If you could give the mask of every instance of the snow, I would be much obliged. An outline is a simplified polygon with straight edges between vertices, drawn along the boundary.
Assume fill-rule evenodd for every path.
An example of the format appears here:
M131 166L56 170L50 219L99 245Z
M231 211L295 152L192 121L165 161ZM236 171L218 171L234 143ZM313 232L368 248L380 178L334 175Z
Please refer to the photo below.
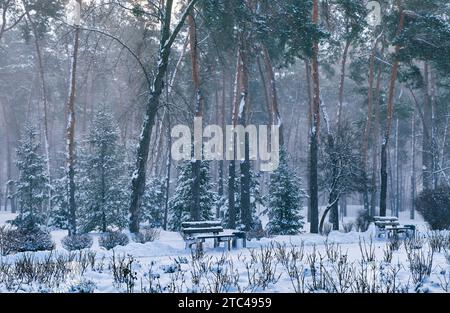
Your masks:
M133 288L134 292L148 291L159 283L164 292L170 291L169 286L182 288L177 291L191 292L198 291L208 292L206 285L192 286L192 276L195 272L195 266L206 266L212 276L214 271L224 273L231 267L238 275L238 287L229 285L224 291L231 292L294 292L294 287L289 277L281 264L276 265L276 270L280 278L263 287L250 285L248 279L248 270L260 276L259 263L253 263L252 255L277 244L285 244L288 249L293 246L297 249L303 248L305 254L313 254L315 250L322 257L326 256L326 245L339 245L342 252L347 254L348 262L369 268L375 263L380 278L398 269L398 285L410 292L443 292L440 283L444 276L450 274L450 266L446 261L444 252L434 254L432 274L424 279L421 285L415 286L411 281L406 251L403 247L394 252L391 264L383 261L383 254L387 243L386 239L373 239L373 248L375 252L376 262L361 263L360 241L369 244L375 233L375 229L373 224L366 233L332 231L327 238L323 236L304 232L298 235L274 237L248 241L247 248L232 249L229 253L224 245L214 249L212 240L207 240L204 246L205 256L197 261L193 261L191 250L185 248L185 243L179 233L161 230L159 239L143 244L131 242L126 246L118 246L112 252L98 246L99 233L91 233L95 241L91 249L95 253L96 265L92 268L88 267L82 275L79 271L73 271L60 285L48 286L34 282L9 291L0 281L0 292L67 292L87 285L92 287L95 293L114 292L126 292L126 284L115 282L110 267L113 258L133 258L132 268L136 273L137 277ZM68 255L67 251L63 249L60 241L68 232L54 229L51 233L56 245L53 255ZM401 212L400 223L415 224L422 231L426 231L426 226L420 219L412 221L406 217L406 212ZM0 264L13 262L23 257L24 253L0 257ZM312 278L306 256L301 263L307 282ZM15 214L0 212L0 225L14 218ZM36 260L43 260L51 254L45 251L32 253ZM348 206L348 213L356 212L359 206ZM333 265L327 261L323 263L332 271ZM226 233L233 232L227 229Z
M244 94L243 96L242 94L241 99L239 106L238 117L241 118L244 111L245 106L246 102L246 98Z

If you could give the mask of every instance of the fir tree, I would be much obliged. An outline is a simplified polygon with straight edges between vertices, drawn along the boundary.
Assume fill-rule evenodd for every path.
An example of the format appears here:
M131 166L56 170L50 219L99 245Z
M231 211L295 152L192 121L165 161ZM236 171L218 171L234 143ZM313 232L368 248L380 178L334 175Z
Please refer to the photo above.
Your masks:
M180 164L178 168L179 172L176 189L173 195L169 201L169 207L171 214L169 226L172 230L179 230L182 222L191 220L190 213L190 207L192 203L192 189L193 185L192 174L192 164L188 160ZM215 187L211 181L209 173L209 163L202 160L200 168L200 215L203 220L211 220L213 209L217 203L218 197L215 191Z
M67 186L68 182L67 175L64 175L64 168L59 168L59 176L56 172L58 179L53 179L54 193L53 191L52 203L53 205L50 220L50 225L54 226L61 229L68 229L68 223L69 217L67 197Z
M37 133L34 127L27 124L19 142L19 146L16 152L17 156L16 165L19 171L19 178L15 183L16 191L15 196L17 197L20 210L20 214L12 223L20 228L32 229L45 222L42 213L44 202L47 198L48 192L48 179L45 168L45 159L39 152L40 146L36 139Z
M281 148L280 153L280 161L278 169L271 174L270 180L269 195L267 198L267 209L269 220L267 227L267 229L270 234L284 235L293 235L297 234L304 224L303 217L300 213L302 205L302 200L305 196L304 192L301 188L300 181L294 172L289 168L285 151Z
M144 192L143 199L141 204L142 220L148 223L152 227L162 227L164 219L165 193L165 179L154 177L150 177L147 181L146 187Z
M115 123L112 114L103 108L96 113L84 148L84 152L80 154L80 170L78 174L79 187L78 196L78 201L80 202L79 223L82 231L87 232L93 230L100 230L104 232L110 227L116 227L123 228L126 224L127 189L125 176L126 172L125 160L123 152L118 144L119 134L118 126Z

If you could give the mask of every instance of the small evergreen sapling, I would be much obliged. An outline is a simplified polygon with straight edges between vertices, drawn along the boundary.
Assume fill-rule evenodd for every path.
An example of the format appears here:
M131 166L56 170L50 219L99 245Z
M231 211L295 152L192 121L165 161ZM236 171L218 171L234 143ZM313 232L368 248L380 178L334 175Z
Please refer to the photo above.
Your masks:
M165 197L165 179L154 177L152 177L147 180L147 182L144 194L141 205L141 217L142 221L146 222L151 227L157 228L163 226L164 215Z
M124 153L118 144L119 134L118 126L115 124L113 116L104 107L96 113L83 152L80 157L79 188L78 196L79 202L79 222L82 232L88 232L92 230L100 230L104 232L109 228L123 228L126 224L127 189L126 176L125 157Z
M267 197L267 209L269 220L267 227L267 231L271 234L282 235L293 235L297 234L303 226L303 217L300 213L302 205L302 199L306 196L301 186L300 181L297 177L294 171L289 168L285 150L280 150L280 161L278 169L271 174L270 181L269 193Z
M20 215L11 223L21 229L34 229L41 225L45 222L43 212L43 207L48 194L48 179L45 168L45 162L44 158L40 153L40 146L37 140L37 133L34 127L30 125L26 125L21 137L17 151L17 158L16 165L19 171L19 178L15 183L16 191L15 196L17 197L20 210Z

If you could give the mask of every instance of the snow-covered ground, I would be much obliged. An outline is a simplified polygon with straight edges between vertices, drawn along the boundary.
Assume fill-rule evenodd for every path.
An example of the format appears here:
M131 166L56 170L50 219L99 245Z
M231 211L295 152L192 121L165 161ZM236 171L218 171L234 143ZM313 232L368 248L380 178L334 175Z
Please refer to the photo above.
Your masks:
M327 237L306 233L294 236L279 236L249 241L246 248L238 248L228 252L225 247L213 248L211 242L206 242L204 256L196 257L189 249L185 249L184 241L178 233L161 231L159 239L143 244L132 242L126 246L120 246L108 251L98 245L99 234L93 234L94 243L91 249L69 254L62 246L60 240L67 232L59 230L51 232L57 248L51 252L20 253L0 257L0 292L78 292L83 291L106 292L293 292L367 292L371 291L384 292L450 292L450 267L444 250L434 253L431 274L423 278L420 283L415 282L404 243L393 253L391 262L386 262L387 239L373 239L374 229L373 224L366 233L351 232L347 233L333 231ZM425 263L430 249L425 238L420 249L416 249L411 253L420 267ZM426 225L419 217L412 222L405 213L400 219L402 223L415 224L420 232L425 235L427 231ZM41 278L38 273L49 261L53 260L53 277L48 279ZM0 212L0 225L13 218L14 214ZM19 282L8 276L19 270L23 278ZM63 275L56 270L58 259L65 271ZM370 260L371 250L375 257L375 261ZM353 214L351 206L348 213Z

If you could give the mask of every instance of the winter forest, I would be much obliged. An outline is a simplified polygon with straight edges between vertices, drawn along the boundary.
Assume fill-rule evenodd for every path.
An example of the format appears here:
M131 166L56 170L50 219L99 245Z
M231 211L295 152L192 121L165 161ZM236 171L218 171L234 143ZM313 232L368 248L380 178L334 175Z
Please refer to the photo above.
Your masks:
M377 293L450 292L450 1L444 0L0 0L0 292L103 293L278 293Z

